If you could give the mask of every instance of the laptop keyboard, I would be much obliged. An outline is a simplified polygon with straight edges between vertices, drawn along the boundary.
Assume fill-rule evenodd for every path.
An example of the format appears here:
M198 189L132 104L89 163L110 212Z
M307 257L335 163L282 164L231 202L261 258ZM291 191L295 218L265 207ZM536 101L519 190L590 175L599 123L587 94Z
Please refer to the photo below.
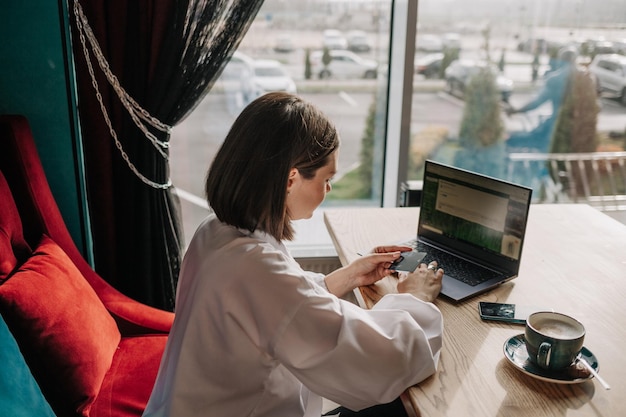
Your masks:
M501 273L485 268L464 260L439 249L424 244L415 239L408 244L420 252L424 252L427 254L422 262L427 263L433 261L437 261L438 266L444 269L446 275L465 283L471 286L475 286L481 283L502 275Z

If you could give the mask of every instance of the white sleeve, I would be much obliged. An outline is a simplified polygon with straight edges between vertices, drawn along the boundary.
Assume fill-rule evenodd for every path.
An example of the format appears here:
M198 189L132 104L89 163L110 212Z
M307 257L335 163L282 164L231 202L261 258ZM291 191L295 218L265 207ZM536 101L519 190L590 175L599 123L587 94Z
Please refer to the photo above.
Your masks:
M372 308L377 309L382 309L386 308L393 309L399 309L407 311L417 323L419 323L429 343L434 356L435 363L435 367L437 366L442 345L443 325L443 319L440 311L434 304L424 302L408 294L398 294L390 295L384 297ZM419 301L417 305L415 301Z
M382 298L372 310L366 310L332 296L318 296L311 294L298 310L281 333L275 345L275 356L302 382L313 392L354 410L359 410L378 403L385 403L394 400L408 387L422 381L436 371L442 343L443 321L440 311L432 304L423 302L408 294L390 294Z
M313 272L311 271L304 271L308 278L312 280L322 287L326 289L328 289L325 282L325 274Z

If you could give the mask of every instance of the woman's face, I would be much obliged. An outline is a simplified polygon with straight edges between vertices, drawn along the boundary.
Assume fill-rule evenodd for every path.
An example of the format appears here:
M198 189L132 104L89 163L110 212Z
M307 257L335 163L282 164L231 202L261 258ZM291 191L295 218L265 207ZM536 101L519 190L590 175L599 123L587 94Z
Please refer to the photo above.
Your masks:
M328 163L316 171L315 176L311 179L304 179L296 168L291 169L287 190L288 192L286 203L291 220L295 220L311 218L315 209L322 203L327 193L331 190L331 186L330 182L337 171L338 150L336 150L328 157Z

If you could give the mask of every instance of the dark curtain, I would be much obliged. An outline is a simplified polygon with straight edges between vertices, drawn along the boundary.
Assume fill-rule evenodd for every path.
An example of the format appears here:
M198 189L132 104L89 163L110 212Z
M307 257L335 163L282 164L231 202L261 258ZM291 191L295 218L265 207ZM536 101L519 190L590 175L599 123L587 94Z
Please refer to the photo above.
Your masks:
M177 199L171 187L156 188L146 183L167 184L169 176L169 162L161 153L168 155L167 147L158 150L132 120L98 65L97 59L86 40L95 80L110 122L109 127L101 109L90 73L76 16L71 13L72 43L78 87L78 107L81 127L96 269L101 276L125 294L144 303L167 310L174 310L175 291L182 254L182 230ZM147 112L167 125L173 126L181 121L195 108L210 89L227 61L239 44L257 13L263 1L131 0L127 1L81 0L80 5L112 73L117 77L120 86ZM150 127L149 131L160 141L169 144L169 133ZM147 179L142 181L131 169L130 164ZM114 143L113 134L117 137L119 144Z

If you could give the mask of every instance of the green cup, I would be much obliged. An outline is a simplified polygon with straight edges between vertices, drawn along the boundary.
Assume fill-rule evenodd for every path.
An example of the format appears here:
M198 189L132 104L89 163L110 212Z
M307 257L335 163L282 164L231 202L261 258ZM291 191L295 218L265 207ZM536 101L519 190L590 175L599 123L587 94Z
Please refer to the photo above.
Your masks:
M575 360L582 348L585 335L585 328L580 322L573 318L564 314L553 312L537 312L532 314L527 318L525 330L526 346L530 361L544 369L551 370L559 370L570 366Z

